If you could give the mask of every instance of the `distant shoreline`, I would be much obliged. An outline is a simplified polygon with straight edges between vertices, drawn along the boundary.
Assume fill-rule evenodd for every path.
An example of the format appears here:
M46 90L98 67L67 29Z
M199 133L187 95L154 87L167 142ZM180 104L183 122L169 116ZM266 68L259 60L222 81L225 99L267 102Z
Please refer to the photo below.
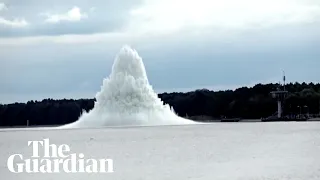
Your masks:
M224 122L218 119L213 119L209 120L210 119L206 120L196 120L196 122L203 123L239 123L268 123L266 122L261 121L261 119L240 119L242 120L231 122L233 121L228 121ZM30 126L0 126L0 130L3 129L17 129L34 128L48 128L62 126L60 125L46 125L48 126L42 125L34 125ZM320 118L312 118L305 121L269 121L274 123L279 122L312 122L319 121L320 123ZM109 126L105 126L106 128L108 127L109 129ZM116 126L119 127L123 127L121 126ZM134 127L136 126L131 126ZM103 128L105 127L100 127Z
M178 116L200 122L218 122L222 120L224 122L258 122L262 120L271 121L277 120L277 101L271 93L279 88L279 84L258 84L252 87L243 87L235 90L219 91L213 91L206 89L201 89L189 92L182 93L166 93L158 94L158 98L165 104L169 105ZM93 109L96 102L95 98L90 99L62 99L58 100L50 99L45 99L41 101L29 101L26 103L0 104L0 127L33 126L47 126L68 124L78 120L83 111L88 112ZM305 121L305 119L294 119L292 118L304 117L315 118L320 117L320 83L290 83L285 85L288 93L284 99L282 104L282 115L291 120ZM319 119L312 119L308 121L319 121Z

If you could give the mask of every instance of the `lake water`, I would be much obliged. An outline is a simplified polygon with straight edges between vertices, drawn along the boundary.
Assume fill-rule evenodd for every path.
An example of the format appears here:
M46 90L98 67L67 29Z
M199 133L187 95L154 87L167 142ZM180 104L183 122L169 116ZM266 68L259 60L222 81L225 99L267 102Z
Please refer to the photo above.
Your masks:
M0 130L0 169L1 179L24 180L69 180L73 179L82 180L104 180L108 179L117 180L238 180L320 180L320 122L278 122L276 123L214 123L202 125L167 126L82 129L76 130L43 130L11 129ZM107 174L69 174L65 173L53 174L16 174L9 172L6 164L9 156L16 153L24 154L26 156L31 154L31 149L27 145L27 141L44 139L49 138L51 143L69 145L73 153L84 153L87 158L113 158L115 173Z

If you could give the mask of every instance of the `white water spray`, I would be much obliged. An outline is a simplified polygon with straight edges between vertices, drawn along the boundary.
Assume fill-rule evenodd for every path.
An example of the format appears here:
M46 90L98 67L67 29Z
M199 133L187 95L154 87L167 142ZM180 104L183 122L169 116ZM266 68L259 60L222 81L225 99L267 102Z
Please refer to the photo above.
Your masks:
M84 112L76 122L61 127L65 128L98 127L105 126L156 125L190 124L196 123L196 122L182 118L176 115L169 105L165 105L153 90L151 85L149 83L143 62L141 58L136 51L132 49L128 46L124 46L119 53L116 58L113 65L111 74L108 78L104 79L101 91L96 94L96 101L93 109L88 112Z

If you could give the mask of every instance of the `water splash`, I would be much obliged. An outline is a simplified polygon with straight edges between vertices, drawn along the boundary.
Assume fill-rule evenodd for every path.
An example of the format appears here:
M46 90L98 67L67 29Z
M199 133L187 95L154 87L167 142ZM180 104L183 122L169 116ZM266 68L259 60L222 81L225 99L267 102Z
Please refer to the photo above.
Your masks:
M128 46L124 46L120 51L116 57L113 65L111 74L108 78L104 79L101 91L96 94L96 101L93 109L88 112L84 112L76 122L61 127L68 128L97 127L106 126L149 125L160 125L183 124L192 124L196 122L189 120L177 116L169 105L163 105L163 103L154 91L149 83L144 65L142 59L135 50L132 49Z

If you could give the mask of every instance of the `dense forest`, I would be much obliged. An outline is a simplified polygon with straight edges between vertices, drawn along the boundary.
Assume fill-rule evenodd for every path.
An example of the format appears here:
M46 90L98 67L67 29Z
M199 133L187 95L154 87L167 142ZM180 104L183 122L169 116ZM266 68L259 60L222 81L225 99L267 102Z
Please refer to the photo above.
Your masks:
M252 119L270 116L277 111L277 103L269 93L279 88L279 84L258 84L253 87L244 87L234 90L216 91L212 91L205 89L197 90L190 92L178 92L157 94L164 103L172 106L177 114L184 117L189 117L206 116L212 118L219 118L223 117L232 118L241 118ZM83 110L87 111L91 110L94 106L95 99L77 99L79 100L67 99L56 100L50 99L45 99L41 101L30 101L26 103L0 104L0 126L25 126L27 122L31 125L60 125L70 123L76 121ZM319 115L320 111L320 84L308 83L291 83L286 85L286 89L289 93L284 100L284 112L287 114L310 114Z

